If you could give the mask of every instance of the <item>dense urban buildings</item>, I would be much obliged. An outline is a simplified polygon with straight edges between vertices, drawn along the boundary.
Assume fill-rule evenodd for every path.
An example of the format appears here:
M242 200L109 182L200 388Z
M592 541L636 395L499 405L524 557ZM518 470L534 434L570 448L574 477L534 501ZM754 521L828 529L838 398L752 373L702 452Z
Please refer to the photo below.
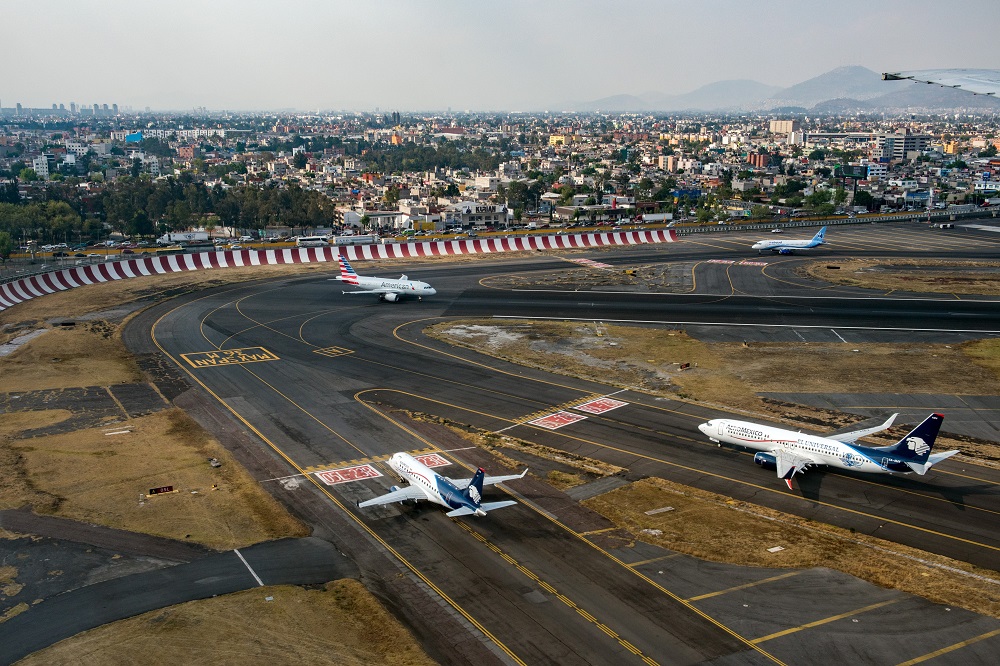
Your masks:
M346 228L375 233L425 233L553 224L613 224L647 215L695 223L809 214L832 215L891 209L989 203L1000 181L1000 127L993 113L914 116L815 115L471 114L344 113L318 114L134 114L103 105L80 106L45 109L5 109L0 122L0 227L16 241L83 242L112 234L149 236L192 227L221 234L272 237L333 232Z

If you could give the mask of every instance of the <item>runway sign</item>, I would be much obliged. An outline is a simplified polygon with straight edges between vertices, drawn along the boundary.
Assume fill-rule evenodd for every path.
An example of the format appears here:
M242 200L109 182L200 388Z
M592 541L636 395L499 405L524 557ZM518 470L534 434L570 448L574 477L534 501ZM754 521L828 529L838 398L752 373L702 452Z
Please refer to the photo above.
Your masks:
M366 465L330 470L315 473L316 476L327 485L334 485L366 479L376 478L383 475L371 465Z
M431 454L416 455L412 457L422 464L430 468L445 466L452 464L451 462L440 455L435 453L429 453Z
M529 424L552 430L554 430L587 418L584 416L565 411L560 411L528 422Z
M629 403L609 398L599 398L574 407L577 410L593 414L601 414L626 405Z
M279 357L262 347L246 348L181 354L182 358L194 368L216 367L234 365L238 365L257 362L279 360Z

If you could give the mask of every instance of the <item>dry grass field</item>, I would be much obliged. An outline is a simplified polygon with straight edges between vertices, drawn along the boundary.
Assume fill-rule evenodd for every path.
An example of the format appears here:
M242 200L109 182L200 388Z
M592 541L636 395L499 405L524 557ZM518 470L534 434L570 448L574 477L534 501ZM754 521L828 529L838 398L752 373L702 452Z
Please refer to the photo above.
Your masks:
M956 606L1000 618L1000 584L984 582L983 577L995 581L996 572L978 569L968 564L805 519L656 478L649 478L582 502L587 506L644 540L675 551L703 559L740 565L785 568L829 567L887 588L896 589L944 604ZM644 512L667 506L675 510L649 515ZM767 548L782 546L781 552L769 553Z
M424 653L410 634L355 580L342 580L328 583L323 590L284 586L266 587L183 604L112 623L67 639L17 662L23 666L88 665L145 666L152 663L211 664L222 666L243 666L247 664L328 664L340 666L423 666L435 663Z
M1000 262L964 261L949 261L937 259L877 259L834 259L808 263L801 269L802 273L816 279L833 284L872 289L888 292L901 291L924 293L1000 295Z
M7 455L0 459L0 475L9 480L0 491L0 508L12 508L30 503L36 511L119 529L196 542L221 551L281 537L307 535L309 529L294 519L244 471L222 446L179 409L170 409L146 416L119 422L104 427L26 439L4 438L0 446ZM140 499L149 489L172 485L177 492ZM223 465L215 469L208 464L208 458L217 458ZM15 415L21 423L30 422L24 412ZM47 417L45 412L32 414L34 419Z

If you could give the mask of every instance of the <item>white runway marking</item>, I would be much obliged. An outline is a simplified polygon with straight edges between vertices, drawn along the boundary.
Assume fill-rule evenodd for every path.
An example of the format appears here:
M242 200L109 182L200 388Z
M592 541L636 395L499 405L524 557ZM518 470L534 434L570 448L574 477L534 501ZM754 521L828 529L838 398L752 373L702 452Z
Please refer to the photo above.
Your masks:
M245 559L238 549L234 549L234 551L260 586L265 586L261 579L252 568Z

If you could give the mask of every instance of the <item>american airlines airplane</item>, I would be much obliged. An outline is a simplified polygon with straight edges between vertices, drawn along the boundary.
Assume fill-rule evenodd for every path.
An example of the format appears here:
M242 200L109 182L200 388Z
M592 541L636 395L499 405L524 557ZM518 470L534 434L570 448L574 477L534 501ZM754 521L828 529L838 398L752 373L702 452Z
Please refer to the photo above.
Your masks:
M934 465L956 454L956 450L931 455L931 450L944 416L936 413L929 416L907 435L894 445L882 447L869 447L856 444L857 439L889 428L898 414L894 414L881 426L826 437L811 435L748 422L725 419L714 419L697 426L712 442L725 443L758 450L753 461L764 468L776 470L778 477L785 480L791 490L793 476L812 466L826 466L870 473L906 474L914 472L922 476Z
M751 248L758 250L759 255L762 250L768 250L782 254L791 254L793 250L802 250L814 248L825 243L825 235L827 227L823 226L811 240L795 240L769 239L759 241L751 246Z
M346 284L358 287L362 291L345 291L341 293L354 295L359 294L373 293L378 295L380 301L397 302L404 296L415 296L420 300L425 296L431 296L436 294L436 290L425 282L411 280L404 274L397 280L373 277L359 276L354 270L343 255L338 255L341 275L333 279L341 281Z
M453 517L469 515L484 516L491 510L507 507L518 503L514 500L482 503L482 487L522 478L527 474L527 468L520 475L487 476L481 467L471 479L453 479L439 475L406 453L399 452L392 455L388 461L389 466L400 475L401 479L407 480L410 484L403 488L393 486L390 493L358 503L359 508L377 505L426 500L443 506L449 510L446 516Z

